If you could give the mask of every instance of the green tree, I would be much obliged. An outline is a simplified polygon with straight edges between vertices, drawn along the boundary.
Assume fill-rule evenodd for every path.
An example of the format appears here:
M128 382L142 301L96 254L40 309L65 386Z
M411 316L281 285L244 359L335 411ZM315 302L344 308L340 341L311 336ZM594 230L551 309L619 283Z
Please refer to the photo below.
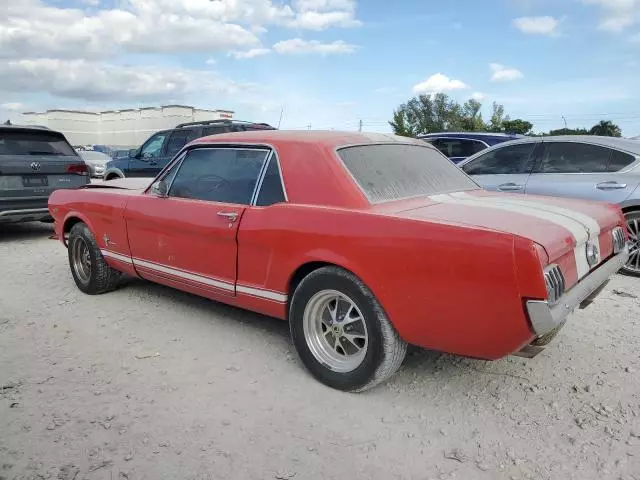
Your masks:
M567 135L587 135L590 133L586 129L582 128L573 129L565 128L560 129L552 130L547 133L542 135L552 136Z
M619 126L609 121L602 120L597 124L590 129L589 134L601 136L620 137L623 135Z
M394 132L399 135L410 136L427 133L456 130L469 131L482 131L488 128L483 120L481 112L482 104L478 101L473 99L469 100L462 105L444 93L430 95L419 95L400 105L393 113L393 120L389 122ZM504 107L494 103L494 114L491 121L500 126L504 118Z
M533 124L527 121L520 119L516 119L512 120L504 120L502 123L502 131L508 133L512 133L524 135L529 135L533 127Z
M505 116L505 110L503 105L493 102L492 107L492 113L490 121L487 126L487 131L499 133L503 131L503 123L505 120L509 121L509 115Z

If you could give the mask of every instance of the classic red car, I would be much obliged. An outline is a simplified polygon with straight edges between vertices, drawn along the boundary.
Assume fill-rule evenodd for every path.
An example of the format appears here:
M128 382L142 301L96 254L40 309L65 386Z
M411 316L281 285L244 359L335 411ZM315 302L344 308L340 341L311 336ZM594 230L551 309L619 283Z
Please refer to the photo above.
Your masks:
M401 366L408 344L483 359L496 359L512 354L532 357L548 344L574 308L587 305L628 258L627 234L619 207L602 203L486 192L436 149L422 141L392 135L338 132L261 131L225 134L202 138L186 146L155 179L127 179L54 192L49 205L57 235L67 247L71 271L79 290L97 295L115 289L122 274L138 277L289 321L293 342L303 363L316 378L333 388L362 392L389 377Z

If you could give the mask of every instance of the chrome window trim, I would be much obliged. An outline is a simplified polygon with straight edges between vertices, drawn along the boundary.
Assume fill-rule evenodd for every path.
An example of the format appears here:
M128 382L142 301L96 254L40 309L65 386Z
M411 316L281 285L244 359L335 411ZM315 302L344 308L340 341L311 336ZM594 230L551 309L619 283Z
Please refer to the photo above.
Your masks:
M184 161L189 153L196 150L210 149L214 148L220 150L244 150L261 151L266 153L261 166L249 203L237 203L217 201L212 200L190 199L210 203L215 203L246 206L254 206L253 202L257 189L258 184L263 176L265 170L265 166L270 158L273 151L274 150L267 147L265 148L249 148L234 146L228 146L224 144L219 145L204 145L206 146L198 145L184 151L179 159L170 163L174 166L177 162L181 162L171 183L172 186L183 165ZM167 191L168 198L182 198L180 197L170 196L171 188L169 187ZM170 169L169 167L165 172L165 175Z
M251 206L257 207L257 201L261 192L262 187L265 176L266 178L266 173L270 165L270 163L275 157L276 164L278 171L281 186L283 193L285 199L283 203L288 203L288 196L284 184L280 162L279 158L275 149L272 149L270 155L269 155L259 178L259 184L256 184L256 189L255 194L252 200Z
M253 192L250 201L249 206L255 206L257 201L258 196L264 180L268 166L270 162L273 155L273 150L267 155L266 161L264 161L255 184Z
M387 145L402 145L415 146L421 148L431 149L444 158L448 162L452 162L439 149L427 142L410 142L383 142L361 143L340 145L333 148L334 157L339 163L352 180L356 187L361 193L366 201L371 205L379 205L381 204L407 200L441 194L446 194L461 191L469 191L473 189L459 190L461 189L444 191L436 193L422 194L414 195L387 200L383 200L375 202L371 200L369 196L348 168L337 151L344 149L355 147ZM467 174L463 170L459 169L459 171L477 186L476 190L483 189L474 179Z

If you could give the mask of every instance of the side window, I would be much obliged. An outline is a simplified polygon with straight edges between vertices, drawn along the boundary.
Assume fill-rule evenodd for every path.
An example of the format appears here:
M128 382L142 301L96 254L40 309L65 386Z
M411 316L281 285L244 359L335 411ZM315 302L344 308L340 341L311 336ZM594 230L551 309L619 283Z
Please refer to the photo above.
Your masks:
M212 135L226 133L230 131L228 127L224 126L214 126L210 127L205 127L203 130L203 136L207 136Z
M468 157L487 148L482 142L474 140L441 138L433 142L433 145L441 151L446 157Z
M548 142L546 146L540 167L540 173L589 173L606 172L611 150L607 148L593 145L569 142Z
M256 206L267 206L286 201L282 182L277 160L273 155L269 162L257 199Z
M470 175L520 174L525 174L531 172L534 162L532 154L536 146L536 143L524 143L521 144L499 148L480 156L462 167L463 171Z
M171 157L178 153L181 148L196 137L195 130L175 130L169 137L167 143L165 155Z
M265 150L220 148L200 148L191 151L187 154L178 171L169 192L169 196L217 202L249 205L251 201L254 190L263 164L269 152Z
M616 172L628 166L636 160L636 159L633 155L622 152L613 149L610 159L607 171L612 172Z
M141 150L141 154L142 158L155 158L160 156L162 151L162 147L164 143L167 133L163 132L164 133L159 133L150 138L144 145Z
M169 170L165 172L161 179L165 182L167 186L171 186L172 183L180 166L181 162L182 161L177 161Z

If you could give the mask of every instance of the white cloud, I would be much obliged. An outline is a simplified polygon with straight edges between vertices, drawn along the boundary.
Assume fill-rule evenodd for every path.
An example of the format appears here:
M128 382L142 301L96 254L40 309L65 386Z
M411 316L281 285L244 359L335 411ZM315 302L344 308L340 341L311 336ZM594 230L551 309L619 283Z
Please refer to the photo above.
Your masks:
M218 62L217 61L215 58L211 57L204 62L208 65L214 65Z
M273 50L280 54L301 54L312 53L325 55L334 54L345 54L354 53L358 47L340 40L329 43L322 43L316 40L308 41L299 38L295 38L279 42L273 45Z
M0 63L1 90L14 93L35 92L46 92L56 96L94 101L116 101L120 102L163 101L172 98L177 99L194 92L232 94L251 89L250 85L236 83L219 77L210 72L155 68L147 66L127 67L83 60L35 59L23 59Z
M472 99L479 101L483 101L486 97L487 96L483 93L479 92L474 92L471 96Z
M238 59L249 59L265 55L270 53L270 49L264 48L256 48L246 51L242 51L232 52L231 55Z
M490 81L499 82L505 82L518 80L523 78L525 76L518 69L506 67L500 64L494 63L489 65L493 73Z
M16 111L24 109L24 105L22 103L16 102L10 102L6 103L0 104L0 109L6 110L9 111Z
M301 28L315 30L322 30L332 27L358 27L363 23L355 18L356 6L356 0L297 0L293 2L297 12L294 18L287 23L288 26L295 28Z
M451 79L445 75L438 73L431 76L424 81L418 84L413 87L413 92L423 94L439 93L456 90L465 89L469 87L460 80Z
M98 58L126 51L135 52L160 52L238 50L259 48L261 43L258 36L264 33L269 25L321 30L331 27L351 27L361 24L355 17L356 9L355 0L299 0L287 5L275 0L130 0L119 2L120 8L101 9L90 12L77 8L63 8L46 4L41 0L0 1L3 13L0 19L0 58L27 58L44 57L79 58Z
M513 22L514 26L524 33L528 34L549 35L555 34L559 23L554 17L548 16L541 16L537 17L522 17L514 19Z
M598 27L601 30L618 33L635 24L640 18L640 0L583 0L584 3L589 4L599 5L603 12L603 16Z

